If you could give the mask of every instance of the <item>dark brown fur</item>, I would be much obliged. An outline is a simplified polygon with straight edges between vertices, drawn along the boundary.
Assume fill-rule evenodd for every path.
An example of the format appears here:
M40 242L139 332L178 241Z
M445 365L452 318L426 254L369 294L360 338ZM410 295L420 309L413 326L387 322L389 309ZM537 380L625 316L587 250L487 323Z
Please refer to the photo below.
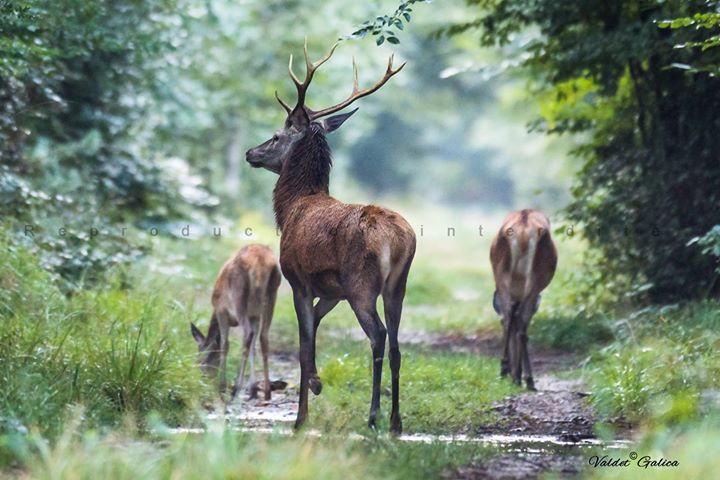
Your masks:
M316 332L321 319L341 300L347 300L371 343L373 358L373 385L368 425L374 429L380 401L380 388L386 336L389 342L389 357L392 379L391 431L399 433L402 429L399 407L399 372L401 360L398 342L398 331L408 272L415 252L415 235L409 224L396 213L376 206L351 205L340 202L329 195L330 151L324 135L339 128L355 111L329 116L346 108L353 102L378 90L405 65L394 70L391 56L384 76L370 88L359 89L356 66L352 94L341 103L316 112L305 105L306 93L316 70L330 58L337 44L322 58L314 63L310 61L305 43L306 76L301 82L293 72L291 57L289 72L299 95L294 109L275 95L288 114L284 126L270 139L247 152L247 160L252 166L265 168L280 175L274 191L274 207L277 223L282 232L280 260L283 273L290 283L299 327L301 371L299 405L295 428L300 427L306 421L308 409L308 389L319 395L322 387L315 363L315 346ZM376 309L377 297L382 294L384 302L386 327L381 321Z
M321 319L341 300L348 300L371 343L374 360L373 388L369 426L374 427L379 406L380 381L386 334L389 334L393 400L392 404L391 427L396 432L402 431L399 409L399 380L400 354L397 336L407 276L415 251L415 235L409 224L397 213L376 206L352 205L340 202L329 195L328 188L331 163L330 151L321 128L314 122L283 166L274 193L274 206L277 220L282 232L280 261L283 273L292 286L300 330L301 390L296 426L301 426L307 417L308 387L316 394L322 389L315 364L315 333ZM386 329L376 311L377 297L382 294L384 298ZM320 299L313 307L314 298Z
M268 361L268 334L281 277L276 258L267 246L252 244L241 248L222 268L216 281L212 295L213 312L207 336L203 336L193 324L192 332L204 357L201 361L201 366L206 373L214 373L220 370L219 390L224 391L226 387L226 367L229 342L228 333L230 327L242 327L243 352L238 373L232 391L232 399L242 389L246 364L249 355L252 353L250 377L254 378L254 367L255 341L259 336L263 362L264 386L265 399L270 399L271 384L269 380Z
M540 293L548 286L554 275L557 263L557 252L551 237L549 220L542 212L525 209L508 215L493 242L491 247L490 256L496 287L494 303L499 306L499 312L502 316L504 352L501 364L501 375L512 373L513 378L519 385L524 368L526 382L529 389L534 389L534 384L527 346L527 332L531 319L539 304Z

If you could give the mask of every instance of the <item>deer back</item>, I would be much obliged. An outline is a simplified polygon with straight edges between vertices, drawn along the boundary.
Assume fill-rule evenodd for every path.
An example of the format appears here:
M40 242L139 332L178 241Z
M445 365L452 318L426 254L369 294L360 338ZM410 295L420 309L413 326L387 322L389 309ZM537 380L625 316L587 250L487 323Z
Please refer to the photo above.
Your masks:
M270 299L268 294L272 291L276 291L280 283L280 274L276 257L268 247L262 245L252 244L243 247L230 259L225 263L216 281L212 297L212 303L214 311L224 311L228 313L231 326L238 326L240 315L253 316L259 316Z

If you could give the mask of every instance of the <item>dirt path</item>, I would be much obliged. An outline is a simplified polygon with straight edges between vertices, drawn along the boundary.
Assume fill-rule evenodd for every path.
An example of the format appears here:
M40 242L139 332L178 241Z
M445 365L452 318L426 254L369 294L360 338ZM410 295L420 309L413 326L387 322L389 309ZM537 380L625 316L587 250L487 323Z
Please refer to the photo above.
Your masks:
M557 375L576 366L580 359L575 355L556 350L531 346L530 353L537 391L528 391L506 398L502 401L491 406L490 409L500 414L502 419L496 424L483 426L475 433L479 434L496 433L505 433L531 435L552 435L563 441L574 442L589 438L594 438L593 427L597 419L591 408L587 406L585 399L589 394L581 380L557 378ZM493 332L481 332L472 337L462 336L440 336L426 344L432 348L461 352L470 352L495 358L500 359L502 350L501 339Z
M581 380L557 378L559 374L576 366L580 358L565 352L531 346L530 353L537 391L528 391L507 397L489 408L500 414L500 421L496 424L483 426L475 433L479 435L503 432L510 435L546 435L568 444L576 444L595 438L594 431L596 416L585 400L589 393ZM525 448L485 459L479 459L470 464L445 472L442 478L453 479L533 479L549 472L562 477L573 477L579 475L587 460L578 447L567 446L563 451ZM501 339L493 332L481 332L472 337L440 337L430 344L433 348L476 353L500 359L502 351Z
M585 401L588 394L582 380L562 379L562 373L576 367L580 357L563 352L530 345L537 392L526 391L509 397L487 407L501 417L497 423L482 426L470 435L450 439L436 438L432 441L475 441L499 444L504 454L476 460L471 464L445 472L442 478L486 478L495 479L518 478L536 478L547 471L563 476L576 476L588 459L582 449L597 442L594 435L595 414ZM296 383L300 375L296 353L274 352L271 357L271 379L281 379L288 382L288 389L273 392L273 398L269 402L259 399L245 400L231 408L231 417L237 420L242 428L263 429L280 425L289 427L294 420L298 405ZM472 336L451 336L422 332L406 332L403 343L432 350L473 353L498 359L498 370L501 351L501 340L495 332L480 332ZM406 435L400 438L413 442L423 435ZM546 439L540 442L522 441L534 438ZM348 332L333 332L347 338ZM492 440L503 435L507 440ZM358 331L358 340L366 340Z

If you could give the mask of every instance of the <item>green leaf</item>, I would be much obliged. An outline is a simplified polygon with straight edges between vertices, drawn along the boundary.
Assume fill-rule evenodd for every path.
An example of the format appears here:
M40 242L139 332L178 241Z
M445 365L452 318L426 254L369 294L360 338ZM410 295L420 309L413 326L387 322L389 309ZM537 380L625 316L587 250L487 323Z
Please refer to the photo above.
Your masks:
M385 40L385 37L383 35L379 35L376 40L376 44L379 46L383 44Z
M404 18L409 22L411 19L411 15L407 12L403 14Z
M387 41L390 43L395 44L399 44L400 42L400 40L396 37L392 36L394 37L388 37Z

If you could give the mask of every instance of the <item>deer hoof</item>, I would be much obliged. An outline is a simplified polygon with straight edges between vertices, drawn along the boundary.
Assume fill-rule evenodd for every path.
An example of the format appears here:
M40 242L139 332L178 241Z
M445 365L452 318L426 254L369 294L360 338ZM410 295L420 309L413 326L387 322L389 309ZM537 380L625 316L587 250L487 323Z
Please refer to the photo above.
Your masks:
M301 430L305 422L305 419L297 418L294 424L293 429L293 430L297 432L297 431Z
M374 416L370 416L368 420L368 426L371 430L375 431L376 429L376 419Z
M308 385L309 383L309 388L313 393L316 396L320 394L322 390L322 384L320 380L317 376L314 376L309 379Z
M391 415L390 424L391 422L390 429L391 433L395 435L400 435L402 432L402 423L400 415L399 414L397 415Z

